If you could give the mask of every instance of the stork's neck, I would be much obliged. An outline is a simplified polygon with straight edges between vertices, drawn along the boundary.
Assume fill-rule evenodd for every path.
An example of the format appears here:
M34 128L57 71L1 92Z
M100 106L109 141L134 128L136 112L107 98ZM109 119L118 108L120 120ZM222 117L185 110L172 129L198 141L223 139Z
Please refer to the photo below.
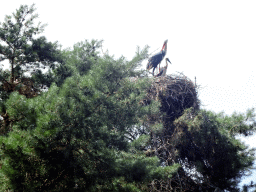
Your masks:
M163 48L162 46L162 51L166 51L167 49L167 43L164 43Z

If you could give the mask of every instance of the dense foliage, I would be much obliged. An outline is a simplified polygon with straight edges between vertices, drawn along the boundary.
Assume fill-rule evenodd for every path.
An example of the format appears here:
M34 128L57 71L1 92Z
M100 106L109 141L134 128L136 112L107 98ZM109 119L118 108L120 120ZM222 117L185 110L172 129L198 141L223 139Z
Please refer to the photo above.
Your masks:
M34 14L35 10L34 6L21 6L12 16L7 16L4 23L0 25L0 60L9 60L10 70L1 71L1 92L0 168L0 190L5 191L148 191L213 191L217 189L236 191L239 180L252 165L254 159L253 152L241 143L235 136L239 134L248 135L254 131L254 126L246 123L247 119L255 122L253 110L249 110L246 115L235 114L231 117L202 110L185 109L179 112L180 116L174 121L165 117L161 101L153 100L149 103L145 103L152 81L143 70L136 69L147 56L147 47L137 50L133 59L129 62L123 57L116 59L108 54L100 55L99 50L103 41L92 40L76 43L72 49L60 50L57 43L47 42L45 37L33 38L40 33L44 26L40 24L34 27L34 21L38 15ZM159 116L160 120L156 123L148 122L151 116ZM156 150L155 146L162 148L156 153L151 153L152 149ZM30 71L28 67L32 67L36 71ZM45 73L44 68L49 69Z

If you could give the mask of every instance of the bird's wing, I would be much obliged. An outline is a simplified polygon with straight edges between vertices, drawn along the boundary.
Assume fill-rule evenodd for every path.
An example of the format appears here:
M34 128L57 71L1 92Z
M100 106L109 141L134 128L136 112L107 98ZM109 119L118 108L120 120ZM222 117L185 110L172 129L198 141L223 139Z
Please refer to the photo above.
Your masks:
M156 54L151 57L152 62L157 63L157 64L161 62L163 58L163 52L162 51Z
M157 66L162 60L164 56L163 53L163 51L162 51L158 53L149 58L147 66L147 69L150 70L152 68Z

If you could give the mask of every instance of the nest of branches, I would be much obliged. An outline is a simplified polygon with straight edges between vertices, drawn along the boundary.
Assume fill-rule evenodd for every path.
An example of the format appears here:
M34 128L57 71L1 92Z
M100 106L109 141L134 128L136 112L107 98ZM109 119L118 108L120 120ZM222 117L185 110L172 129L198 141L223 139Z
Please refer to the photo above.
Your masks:
M173 122L174 120L182 115L185 109L193 107L195 110L199 109L200 103L198 98L197 87L195 83L194 83L182 73L178 73L180 74L175 74L162 77L156 77L153 84L148 91L147 100L146 98L146 103L150 103L150 101L155 100L160 100L161 104L160 112L165 115L154 117L155 116L149 117L151 122L158 121L157 117L161 117L162 116L164 124L169 122Z

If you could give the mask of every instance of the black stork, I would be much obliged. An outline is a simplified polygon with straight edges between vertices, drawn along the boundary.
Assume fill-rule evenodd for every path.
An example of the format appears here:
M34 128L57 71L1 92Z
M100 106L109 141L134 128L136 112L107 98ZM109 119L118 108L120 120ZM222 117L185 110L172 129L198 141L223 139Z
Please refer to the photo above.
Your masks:
M160 52L158 53L157 53L151 57L149 58L147 66L147 70L149 70L153 68L153 72L152 73L154 77L154 71L158 64L162 61L166 54L167 50L167 44L168 40L167 39L164 43L162 48Z
M168 63L168 61L171 65L172 64L168 58L166 58L166 66L161 68L160 67L160 71L156 76L156 77L163 76L165 76L167 71Z

